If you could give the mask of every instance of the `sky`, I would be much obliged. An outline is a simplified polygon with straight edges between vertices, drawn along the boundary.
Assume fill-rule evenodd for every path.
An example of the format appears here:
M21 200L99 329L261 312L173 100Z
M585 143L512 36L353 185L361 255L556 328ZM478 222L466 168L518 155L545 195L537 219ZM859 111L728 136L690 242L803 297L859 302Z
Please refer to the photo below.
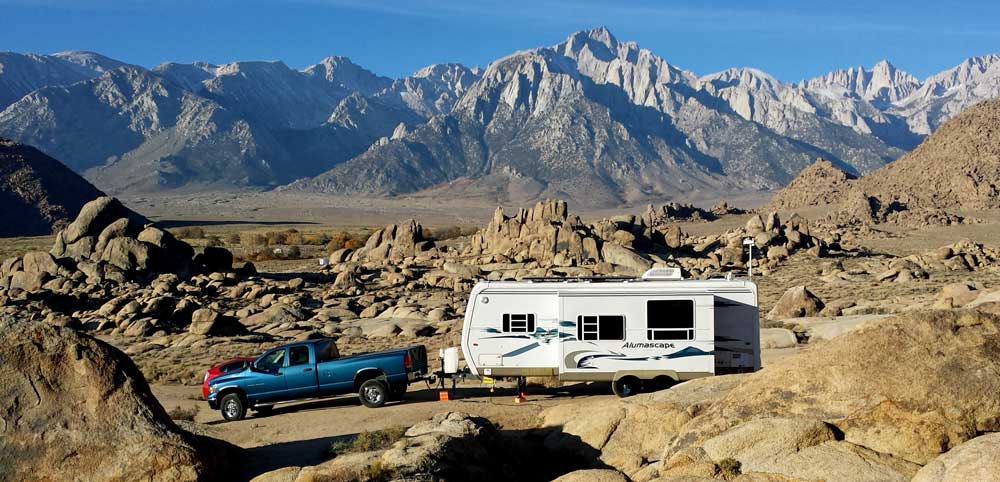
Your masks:
M621 41L633 40L671 63L701 75L733 67L757 67L784 81L795 81L849 66L869 66L884 58L921 79L957 64L967 57L1000 52L1000 2L971 0L957 3L939 1L822 0L660 1L536 0L477 1L415 0L276 0L0 0L0 51L51 53L64 50L92 50L126 62L152 67L164 61L222 63L239 60L280 60L294 68L302 68L330 55L344 55L378 74L399 78L431 63L452 62L485 67L490 61L519 50L557 44L573 32L605 25Z

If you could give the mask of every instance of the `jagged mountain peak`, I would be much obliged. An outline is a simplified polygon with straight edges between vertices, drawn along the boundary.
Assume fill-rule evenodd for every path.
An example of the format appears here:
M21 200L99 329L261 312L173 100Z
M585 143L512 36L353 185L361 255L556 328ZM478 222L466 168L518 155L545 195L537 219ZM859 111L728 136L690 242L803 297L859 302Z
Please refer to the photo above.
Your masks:
M569 36L564 43L568 51L577 52L584 48L590 48L591 51L600 52L606 51L610 55L615 55L618 49L619 43L617 39L610 31L607 27L601 26L593 29L577 31Z
M833 71L823 76L810 79L801 83L804 88L819 91L833 92L840 91L871 103L877 107L883 109L907 97L921 87L921 81L908 73L897 68L886 60L881 60L870 69L860 66Z
M355 91L368 95L372 95L390 86L392 82L390 78L378 75L356 64L347 57L343 56L330 56L323 59L318 63L302 69L302 73L309 77L322 80L338 88L348 92Z

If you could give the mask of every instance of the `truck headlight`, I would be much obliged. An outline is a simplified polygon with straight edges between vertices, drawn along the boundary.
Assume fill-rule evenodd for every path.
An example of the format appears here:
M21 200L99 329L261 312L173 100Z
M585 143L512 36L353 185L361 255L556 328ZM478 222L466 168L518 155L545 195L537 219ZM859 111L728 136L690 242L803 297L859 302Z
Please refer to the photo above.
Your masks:
M210 386L209 389L209 393L212 394L216 393L218 390L219 389L215 386Z

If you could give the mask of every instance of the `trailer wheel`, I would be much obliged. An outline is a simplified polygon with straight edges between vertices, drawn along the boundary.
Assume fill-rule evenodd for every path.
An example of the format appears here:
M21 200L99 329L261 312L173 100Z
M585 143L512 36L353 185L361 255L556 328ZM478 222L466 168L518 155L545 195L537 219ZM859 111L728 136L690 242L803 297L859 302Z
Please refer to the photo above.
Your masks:
M236 393L230 393L223 397L220 403L220 411L226 421L235 421L242 420L246 414L246 407L240 395Z
M653 378L653 386L655 390L662 390L670 388L678 383L675 379L669 376L665 375L661 375Z
M639 379L633 376L625 376L613 382L612 387L614 393L618 396L624 398L636 394L639 390L641 383Z
M359 390L359 398L363 405L370 408L375 408L383 406L386 402L389 394L386 385L380 381L375 379L371 379L363 383Z

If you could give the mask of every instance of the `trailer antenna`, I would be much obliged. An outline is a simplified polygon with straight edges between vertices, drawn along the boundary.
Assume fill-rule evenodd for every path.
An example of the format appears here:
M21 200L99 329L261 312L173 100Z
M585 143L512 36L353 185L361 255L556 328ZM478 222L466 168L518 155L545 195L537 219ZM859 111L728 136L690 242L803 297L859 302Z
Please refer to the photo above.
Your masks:
M743 245L748 246L749 250L748 267L748 279L752 281L753 271L753 248L755 243L753 238L748 237L743 240Z

